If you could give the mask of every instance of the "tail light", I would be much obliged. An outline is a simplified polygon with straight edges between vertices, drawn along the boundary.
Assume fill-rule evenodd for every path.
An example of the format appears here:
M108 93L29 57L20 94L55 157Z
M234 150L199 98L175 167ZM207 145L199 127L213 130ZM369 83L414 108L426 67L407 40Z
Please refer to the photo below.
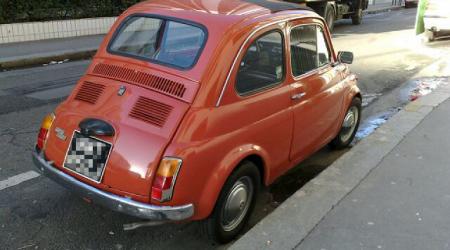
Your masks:
M37 145L38 149L43 150L47 139L48 137L49 131L55 118L55 115L52 113L48 115L43 119L41 126L38 136L37 141Z
M151 193L151 198L160 202L163 202L171 200L173 193L174 187L178 173L182 164L182 160L177 158L168 157L164 157L160 163L158 170L153 182Z

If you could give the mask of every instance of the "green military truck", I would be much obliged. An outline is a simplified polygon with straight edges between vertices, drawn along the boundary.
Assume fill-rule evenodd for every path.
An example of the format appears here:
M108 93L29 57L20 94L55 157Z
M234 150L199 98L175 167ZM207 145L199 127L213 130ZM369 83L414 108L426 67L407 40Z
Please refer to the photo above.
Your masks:
M335 21L341 19L351 19L354 25L358 25L361 23L362 19L363 10L368 8L368 0L309 0L284 0L284 1L308 6L320 15L325 19L331 31L333 29Z

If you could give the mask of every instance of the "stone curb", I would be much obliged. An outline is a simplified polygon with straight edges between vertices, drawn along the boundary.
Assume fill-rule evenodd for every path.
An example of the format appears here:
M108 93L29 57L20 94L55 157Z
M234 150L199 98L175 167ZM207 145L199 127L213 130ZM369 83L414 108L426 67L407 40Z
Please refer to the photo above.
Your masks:
M370 172L378 166L387 154L393 150L408 134L438 106L450 97L450 84L441 86L432 93L408 104L404 109L394 116L384 125L378 129L371 135L359 143L320 174L295 193L270 214L232 245L228 249L292 249L298 246L334 207L364 180Z
M5 70L9 69L22 68L34 66L48 63L52 61L62 61L66 59L73 60L77 60L86 59L91 57L95 55L97 48L93 49L89 49L77 51L63 51L51 53L33 55L26 57L25 56L21 57L12 58L4 61L0 61L0 70Z

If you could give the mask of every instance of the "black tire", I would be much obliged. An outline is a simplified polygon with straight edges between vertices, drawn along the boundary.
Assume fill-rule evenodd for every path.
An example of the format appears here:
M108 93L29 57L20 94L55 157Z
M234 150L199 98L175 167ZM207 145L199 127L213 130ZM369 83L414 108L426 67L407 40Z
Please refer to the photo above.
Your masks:
M350 145L354 138L359 127L360 122L361 118L362 103L360 98L356 97L352 101L348 109L340 130L338 134L329 144L331 148L336 149L341 149L346 148ZM350 135L350 133L349 128L344 127L345 121L345 119L350 111L351 110L355 110L352 108L356 108L357 112L356 125L352 130ZM344 135L344 132L346 136L342 136Z
M353 14L351 18L352 20L352 24L355 25L360 25L362 22L363 12L362 14L362 9L358 9L354 15Z
M244 228L254 208L261 181L260 177L260 173L256 165L249 161L245 161L230 175L223 187L211 216L203 222L203 226L210 239L218 243L223 244L230 242L238 236ZM253 187L253 191L248 204L248 208L242 214L242 218L238 224L234 228L226 230L225 226L223 224L224 216L224 210L231 192L238 182L239 183L242 179L251 180Z
M335 12L333 7L331 4L327 4L325 8L324 15L325 20L330 31L330 32L333 31L334 27L334 25L336 18Z

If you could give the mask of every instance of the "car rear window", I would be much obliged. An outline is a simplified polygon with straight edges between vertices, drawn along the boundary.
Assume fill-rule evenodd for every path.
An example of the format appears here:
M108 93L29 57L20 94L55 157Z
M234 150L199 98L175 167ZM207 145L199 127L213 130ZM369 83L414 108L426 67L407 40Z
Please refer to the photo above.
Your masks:
M118 30L109 46L109 52L115 54L132 57L157 63L173 66L177 68L187 69L194 66L206 41L206 34L204 29L197 25L155 17L137 16L126 19Z

